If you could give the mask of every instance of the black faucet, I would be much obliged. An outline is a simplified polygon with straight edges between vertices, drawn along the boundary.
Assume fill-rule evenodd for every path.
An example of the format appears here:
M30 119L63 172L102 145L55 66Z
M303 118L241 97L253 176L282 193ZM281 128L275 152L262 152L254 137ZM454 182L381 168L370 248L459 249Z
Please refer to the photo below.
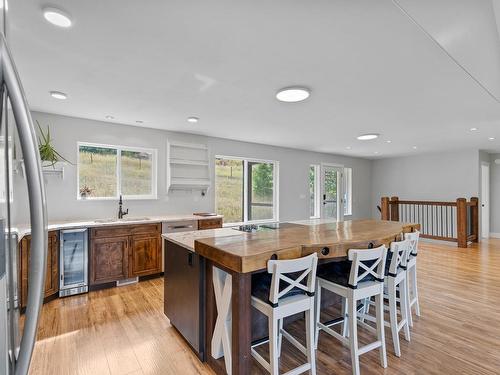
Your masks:
M120 195L119 202L118 219L122 219L123 217L124 216L128 214L129 212L128 207L126 211L123 211L122 207L123 203L122 199L122 195Z

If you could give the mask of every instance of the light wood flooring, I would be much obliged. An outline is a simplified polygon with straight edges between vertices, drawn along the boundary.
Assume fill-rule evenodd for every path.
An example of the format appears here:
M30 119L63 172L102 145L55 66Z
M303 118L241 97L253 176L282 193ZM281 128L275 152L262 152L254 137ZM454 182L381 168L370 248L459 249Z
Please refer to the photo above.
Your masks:
M452 245L422 243L418 263L418 271L422 317L415 320L410 344L402 339L402 358L394 357L390 331L386 329L388 360L388 369L380 368L377 351L373 351L361 356L361 374L500 374L500 241L492 239L470 249L458 249ZM31 369L31 375L83 374L92 375L187 374L212 374L211 370L197 359L163 314L163 279L153 279L135 285L110 289L53 301L44 306ZM317 354L318 374L351 374L349 350L322 332ZM284 341L281 368L283 373L301 362L305 358ZM288 329L302 339L302 322L298 320ZM360 341L366 343L371 340L371 334L360 328ZM251 372L259 374L266 373L255 363Z

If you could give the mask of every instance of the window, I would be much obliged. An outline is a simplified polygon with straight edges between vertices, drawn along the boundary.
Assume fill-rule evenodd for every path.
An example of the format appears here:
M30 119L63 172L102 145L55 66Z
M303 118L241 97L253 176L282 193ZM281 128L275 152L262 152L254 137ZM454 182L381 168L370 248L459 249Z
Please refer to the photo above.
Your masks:
M217 213L223 215L226 223L238 223L268 221L278 221L277 200L278 162L217 156L215 162L215 200Z
M320 218L320 165L311 165L309 169L309 182L310 204L310 218Z
M344 168L344 215L352 215L352 168Z
M121 195L129 199L157 199L156 150L84 143L78 143L78 199L116 199Z

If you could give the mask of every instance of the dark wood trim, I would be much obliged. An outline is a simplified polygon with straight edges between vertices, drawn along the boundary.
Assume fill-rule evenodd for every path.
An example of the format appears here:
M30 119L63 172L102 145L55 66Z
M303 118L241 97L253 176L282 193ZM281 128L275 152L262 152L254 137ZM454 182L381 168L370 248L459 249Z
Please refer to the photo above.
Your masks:
M233 273L232 276L232 373L241 375L250 374L252 358L251 353L252 334L251 299L251 273Z
M467 248L467 213L466 198L458 198L456 202L457 206L457 237L458 247L463 248Z

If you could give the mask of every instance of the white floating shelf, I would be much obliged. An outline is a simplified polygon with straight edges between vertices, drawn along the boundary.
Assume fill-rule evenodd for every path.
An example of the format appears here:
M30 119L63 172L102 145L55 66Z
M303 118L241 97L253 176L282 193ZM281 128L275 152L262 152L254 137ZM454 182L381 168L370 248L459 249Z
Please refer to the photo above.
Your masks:
M59 177L64 180L64 169L65 163L61 162L58 162L53 165L43 165L43 161L42 164L42 173L46 176L51 175Z

